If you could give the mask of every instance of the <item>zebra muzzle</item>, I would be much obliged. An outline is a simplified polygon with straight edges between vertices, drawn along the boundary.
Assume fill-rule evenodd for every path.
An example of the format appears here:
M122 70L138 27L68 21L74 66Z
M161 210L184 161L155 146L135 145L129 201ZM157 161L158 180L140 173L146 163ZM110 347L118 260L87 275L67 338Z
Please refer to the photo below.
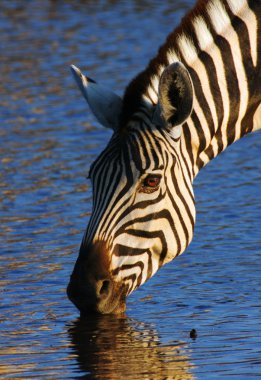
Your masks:
M82 314L88 314L92 312L95 312L103 314L116 314L123 313L126 308L126 294L127 292L125 286L115 281L110 273L108 255L104 244L99 242L88 248L87 252L80 252L80 254L75 265L67 290L67 294L69 298L75 305L79 309Z

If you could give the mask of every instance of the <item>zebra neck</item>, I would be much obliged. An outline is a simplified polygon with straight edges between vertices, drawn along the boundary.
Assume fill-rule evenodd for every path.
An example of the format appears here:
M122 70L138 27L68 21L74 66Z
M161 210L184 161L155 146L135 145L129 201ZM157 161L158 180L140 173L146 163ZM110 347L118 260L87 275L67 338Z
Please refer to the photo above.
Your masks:
M248 133L261 128L261 101L260 40L260 3L242 0L236 2L230 1L221 1L213 0L206 9L209 20L207 22L202 15L193 19L193 41L183 36L179 40L187 64L193 81L195 93L194 110L186 126L187 130L186 136L190 136L186 142L188 147L191 151L193 176L195 176L200 169L230 145Z
M152 60L146 70L133 80L127 88L124 99L125 114L127 118L139 107L142 102L152 106L158 103L157 98L159 79L164 68L175 61L182 61L190 72L194 86L194 109L188 121L184 126L184 148L191 160L192 175L196 175L200 168L220 153L229 145L247 133L260 127L260 88L261 84L260 71L260 35L260 1L252 0L207 0L198 2L196 6L183 20L180 26L168 37L166 42L160 49L157 57Z

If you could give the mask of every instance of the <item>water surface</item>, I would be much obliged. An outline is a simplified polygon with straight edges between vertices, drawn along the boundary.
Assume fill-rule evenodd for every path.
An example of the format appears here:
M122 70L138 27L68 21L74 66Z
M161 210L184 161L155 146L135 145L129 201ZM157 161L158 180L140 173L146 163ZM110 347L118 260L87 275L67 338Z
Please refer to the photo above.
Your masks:
M73 63L80 67L90 76L121 94L129 80L143 68L193 1L84 1L12 1L2 0L0 7L1 60L0 111L1 115L0 138L0 179L1 305L1 353L0 378L49 379L81 378L100 379L234 379L261 378L260 252L261 202L260 167L261 143L260 134L253 134L241 140L202 170L195 183L198 216L194 240L185 254L164 268L146 284L129 297L126 315L119 318L109 316L89 319L80 319L77 311L67 299L65 290L91 210L91 193L86 177L89 165L109 139L110 131L101 128L90 113L79 93L69 71L69 65ZM191 338L189 332L196 328L197 338Z

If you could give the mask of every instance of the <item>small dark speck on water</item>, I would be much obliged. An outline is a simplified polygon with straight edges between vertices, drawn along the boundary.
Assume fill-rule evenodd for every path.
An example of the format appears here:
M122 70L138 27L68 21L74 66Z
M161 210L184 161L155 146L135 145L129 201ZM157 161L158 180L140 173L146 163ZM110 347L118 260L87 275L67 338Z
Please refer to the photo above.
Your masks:
M190 338L192 339L196 339L198 335L197 336L197 332L196 329L192 329L190 332Z

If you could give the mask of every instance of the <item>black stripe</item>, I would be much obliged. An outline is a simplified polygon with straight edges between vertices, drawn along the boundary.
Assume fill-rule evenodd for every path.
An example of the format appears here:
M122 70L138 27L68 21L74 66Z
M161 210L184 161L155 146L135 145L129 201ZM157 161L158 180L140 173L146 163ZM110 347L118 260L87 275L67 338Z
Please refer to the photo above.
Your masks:
M150 239L159 239L161 242L162 249L160 254L159 261L159 267L161 267L162 266L168 252L168 246L164 232L161 230L154 231L152 232L146 231L142 231L130 229L127 230L128 234L136 237L140 237ZM176 230L172 228L172 231L174 232L174 236ZM170 222L170 220L168 217L168 221ZM164 209L163 212L164 214Z
M216 45L220 52L223 61L228 92L229 100L229 106L230 112L227 124L227 137L228 145L234 141L235 137L235 123L238 117L239 111L239 104L238 99L240 99L240 91L235 67L232 53L231 49L233 48L226 39L216 33L209 19L205 19L208 21L208 26L212 35L214 36L214 41ZM213 149L211 146L206 152L210 160L214 157Z
M187 160L184 155L182 148L182 144L180 150L182 157L182 163L183 161L186 167L187 171L187 172L191 178L193 178L195 174L194 171L194 159L192 149L192 143L191 132L189 127L187 123L184 123L183 127L183 131L184 139L186 147L186 153L188 154L189 158L189 162L187 162ZM195 113L193 110L192 115Z
M223 149L223 143L220 126L221 126L223 121L224 115L224 110L221 92L218 82L217 72L216 71L216 67L211 56L205 52L202 51L199 56L199 57L204 65L207 73L210 89L215 105L217 115L218 123L217 128L216 126L217 131L215 135L217 139L218 145L218 153L220 153Z
M215 134L215 126L212 113L211 112L208 102L202 89L202 85L200 77L198 75L194 69L190 68L189 69L190 75L191 75L194 87L195 95L198 101L198 103L207 121L209 130L210 132L211 140Z

